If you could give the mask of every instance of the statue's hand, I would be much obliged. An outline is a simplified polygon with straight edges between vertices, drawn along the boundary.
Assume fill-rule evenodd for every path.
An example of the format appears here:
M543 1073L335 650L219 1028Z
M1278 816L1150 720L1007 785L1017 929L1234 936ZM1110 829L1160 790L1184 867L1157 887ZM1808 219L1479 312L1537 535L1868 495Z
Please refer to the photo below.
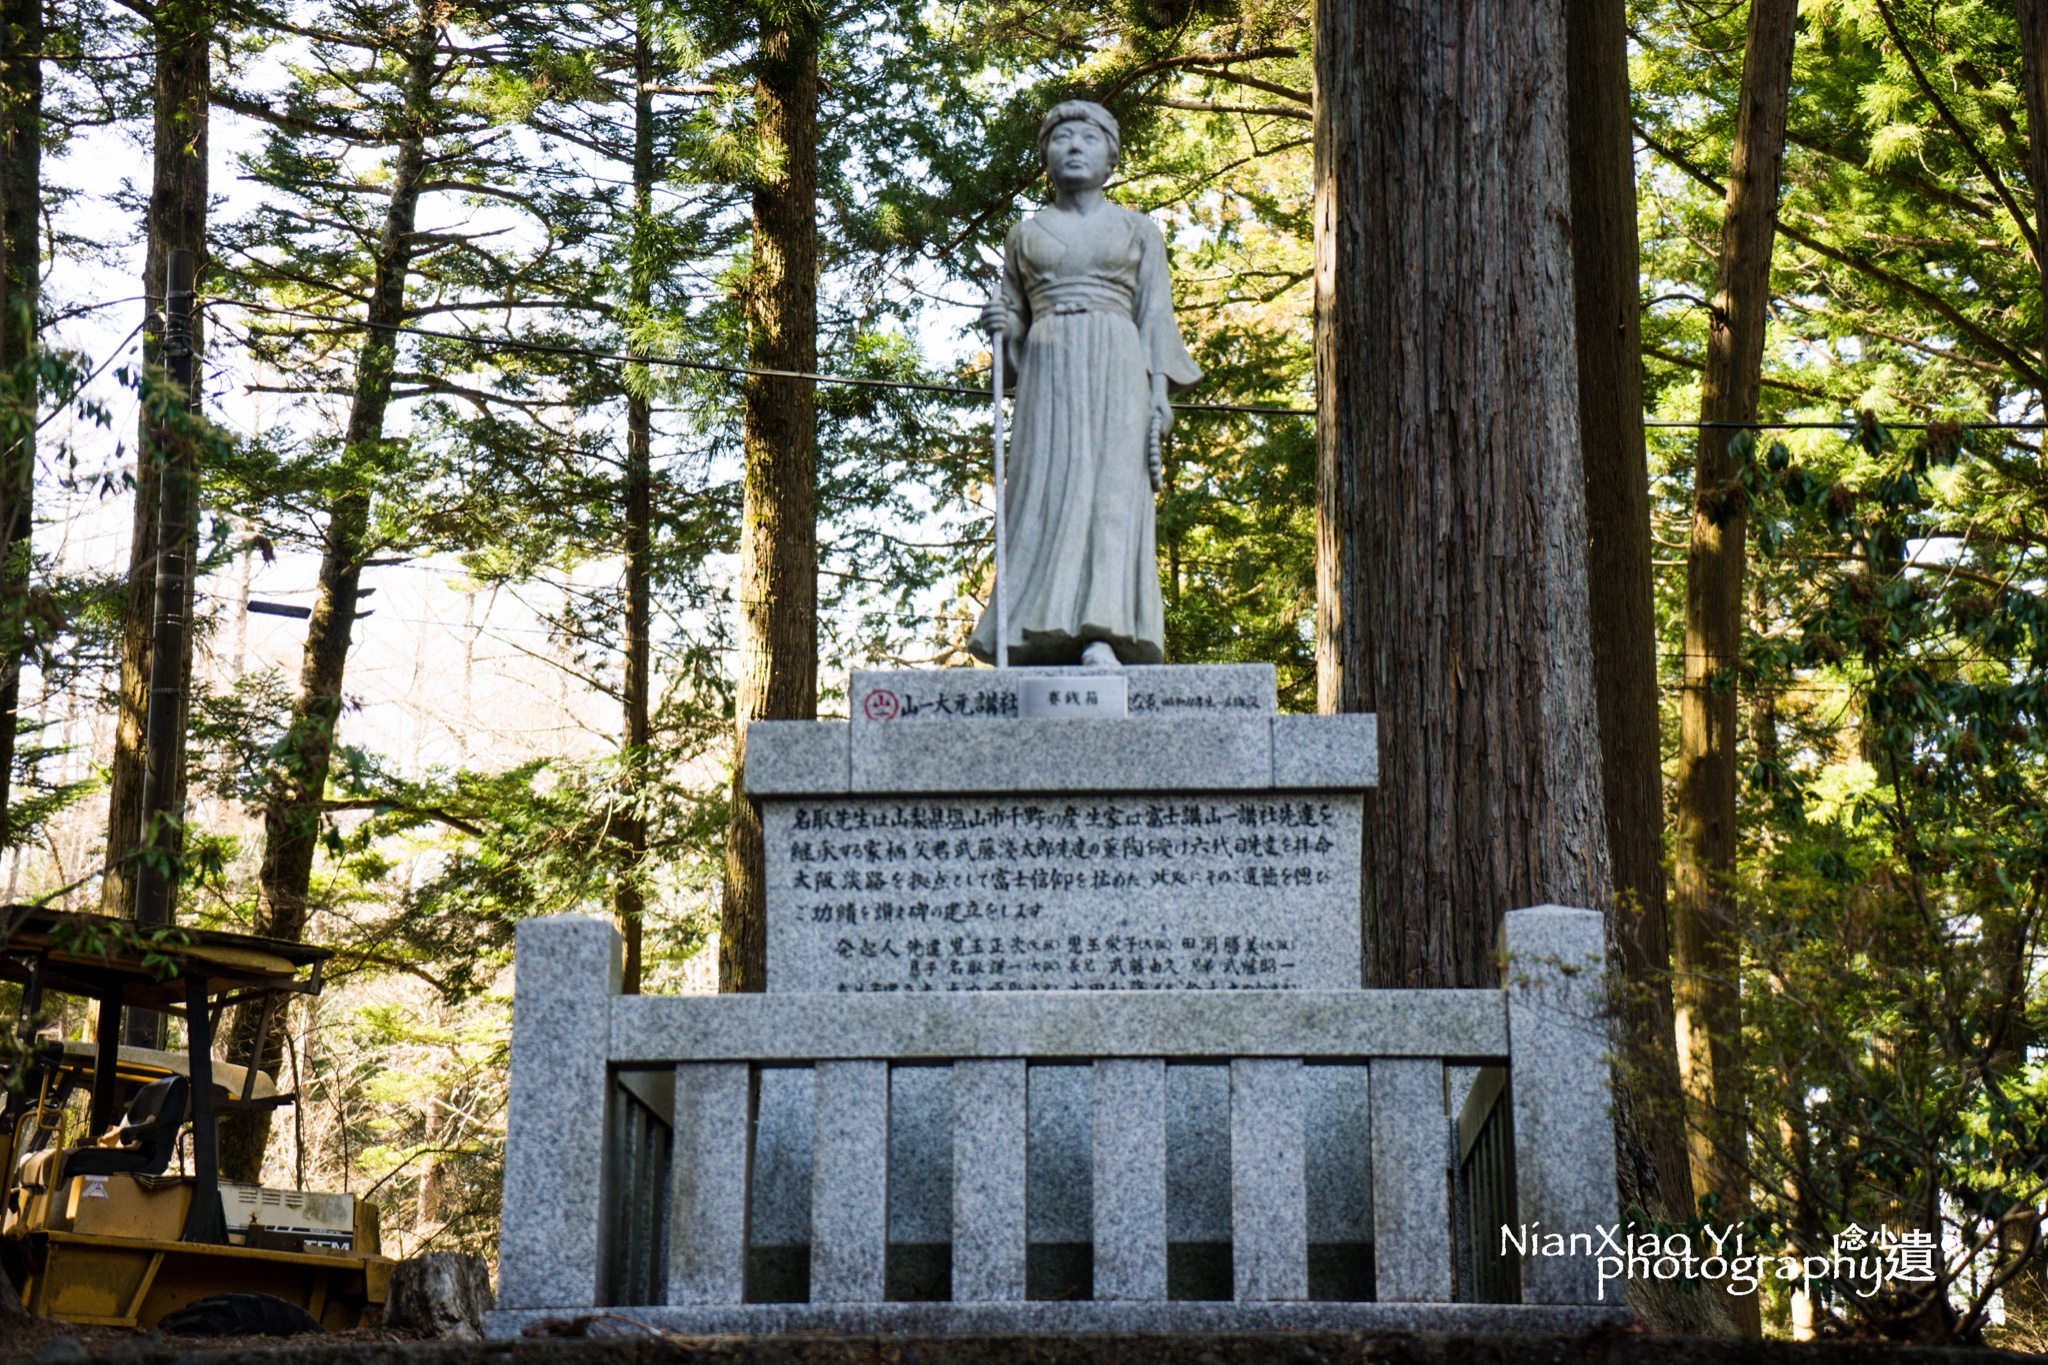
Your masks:
M1007 312L1000 295L992 297L981 312L981 324L983 332L991 334L1001 334L1008 330Z

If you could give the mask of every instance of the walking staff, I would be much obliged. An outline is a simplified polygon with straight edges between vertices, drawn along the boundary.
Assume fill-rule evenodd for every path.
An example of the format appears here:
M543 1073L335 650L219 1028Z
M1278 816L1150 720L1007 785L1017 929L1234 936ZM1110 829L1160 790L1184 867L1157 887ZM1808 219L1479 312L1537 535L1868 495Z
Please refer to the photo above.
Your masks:
M994 474L994 581L995 667L1007 667L1007 577L1005 571L1005 433L1003 400L1006 342L1003 327L999 324L991 331L993 464ZM1002 301L1003 277L998 271L992 296L996 302Z

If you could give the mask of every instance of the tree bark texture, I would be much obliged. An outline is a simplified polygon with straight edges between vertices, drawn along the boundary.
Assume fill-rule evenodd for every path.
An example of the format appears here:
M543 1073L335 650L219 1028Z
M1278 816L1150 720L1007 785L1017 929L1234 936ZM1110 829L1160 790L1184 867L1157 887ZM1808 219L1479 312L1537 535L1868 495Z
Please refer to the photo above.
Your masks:
M2027 117L2029 152L2029 180L2035 200L2037 268L2042 278L2044 297L2048 297L2048 0L2016 0ZM2043 337L2037 372L2048 377L2048 302L2042 308ZM2048 408L2048 392L2040 395L2043 406Z
M1328 1L1319 7L1318 78L1326 128L1356 128L1356 152L1325 151L1318 200L1358 214L1357 233L1336 232L1329 342L1361 380L1326 397L1338 410L1319 493L1321 582L1339 586L1324 699L1380 715L1380 785L1368 834L1367 985L1468 988L1494 984L1497 929L1506 909L1549 901L1605 909L1611 899L1587 598L1585 501L1578 425L1566 156L1563 0L1513 0L1476 10L1442 0L1372 0L1347 20ZM1332 45L1333 29L1353 22L1356 36Z
M758 808L746 798L742 785L747 725L758 719L815 719L817 688L817 579L815 395L810 381L748 376L744 387L745 451L733 797L721 918L720 988L727 991L765 990L763 835ZM753 193L752 267L747 288L750 366L808 372L816 366L817 31L810 27L786 26L762 19L756 101L760 161Z
M1639 251L1624 0L1566 0L1568 121L1579 414L1588 534L1588 586L1607 839L1616 896L1608 924L1611 954L1625 989L1619 1041L1626 1061L1616 1104L1621 1203L1683 1222L1694 1214L1674 1042L1663 852L1664 821L1649 488L1643 419L1639 313Z
M294 941L302 939L309 916L309 893L342 694L371 510L367 471L357 487L338 496L329 513L322 558L301 665L299 693L275 765L278 774L264 808L265 840L256 933ZM415 247L415 223L426 163L426 140L444 21L442 7L433 0L421 0L408 46L408 69L386 216L375 250L372 285L355 388L345 433L344 461L375 467L393 384L398 336L389 328L405 321L405 292ZM258 1177L270 1127L269 1110L224 1115L220 1123L223 1178L252 1181ZM281 1011L262 1040L254 1037L260 1011L243 1005L231 1023L230 1060L275 1073L285 1046Z
M212 5L191 0L167 0L155 9L152 31L156 48L152 188L148 211L142 295L145 299L144 364L151 373L160 371L166 262L173 249L193 252L200 282L207 273L208 147ZM161 457L154 427L145 412L138 424L135 513L121 630L121 655L115 745L110 768L106 872L101 889L101 913L125 916L133 912L136 870L127 857L141 843L144 751L156 566ZM196 355L204 352L200 313L195 309L192 340Z
M1697 443L1694 512L1688 553L1673 909L1674 990L1681 1074L1688 1102L1693 1185L1700 1196L1715 1195L1718 1217L1733 1216L1748 1206L1739 1110L1740 946L1735 886L1738 718L1737 683L1743 622L1746 510L1729 488L1737 467L1729 451L1736 428L1702 425ZM1703 423L1749 423L1756 419L1770 301L1770 274L1797 16L1797 0L1752 0L1699 412ZM1731 1300L1746 1331L1758 1332L1753 1300Z
M1365 259L1363 140L1365 11L1353 0L1317 0L1314 15L1314 237L1317 482L1317 655L1318 711L1325 714L1362 711L1369 668L1361 658L1362 551L1345 540L1352 479L1364 443L1362 395L1372 379L1370 357L1361 340L1366 303L1363 292L1366 276L1358 263Z
M10 814L31 562L38 394L33 361L39 329L41 132L43 95L41 56L44 45L43 0L5 0L0 5L0 171L0 384L5 384L6 420L0 431L0 848L15 841Z
M624 941L623 992L639 994L642 976L645 900L640 879L647 852L644 806L646 761L650 742L650 555L651 409L646 366L634 366L629 373L627 452L625 479L623 734L624 767L624 810L615 828L621 867L614 891L614 918ZM652 280L647 255L655 170L651 48L648 31L652 15L642 6L636 30L633 174L633 258L630 266L631 312L636 325L646 319L652 301Z

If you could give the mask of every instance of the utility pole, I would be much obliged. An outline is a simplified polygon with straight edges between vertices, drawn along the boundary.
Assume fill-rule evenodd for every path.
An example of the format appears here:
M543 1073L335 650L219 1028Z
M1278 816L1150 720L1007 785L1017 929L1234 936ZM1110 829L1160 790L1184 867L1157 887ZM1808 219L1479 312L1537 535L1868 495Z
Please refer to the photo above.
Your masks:
M183 674L185 639L190 627L186 608L197 472L194 445L189 432L173 421L161 427L155 447L162 453L161 486L158 508L158 542L142 799L144 860L138 871L134 919L144 926L169 926L174 920L176 882L166 874L166 860L182 851L181 812L171 808L179 788L175 769L184 717ZM188 414L193 409L195 355L191 340L196 258L188 249L173 249L167 256L164 355L166 377L179 406ZM161 1048L164 1042L164 1019L153 1011L133 1010L125 1032L130 1045Z

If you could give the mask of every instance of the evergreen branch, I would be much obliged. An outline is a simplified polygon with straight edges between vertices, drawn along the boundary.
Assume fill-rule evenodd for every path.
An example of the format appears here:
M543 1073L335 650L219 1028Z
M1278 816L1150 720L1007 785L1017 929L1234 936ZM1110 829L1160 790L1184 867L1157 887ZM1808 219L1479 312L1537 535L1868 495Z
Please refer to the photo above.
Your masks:
M446 981L436 977L416 965L382 955L341 947L331 949L334 957L409 974L432 986L444 995L450 995L454 993Z
M249 98L224 89L217 88L211 92L209 101L212 105L291 131L328 137L361 145L374 145L382 142L384 138L346 124L323 123L299 116L276 112L265 102Z
M1206 73L1210 78L1264 91L1312 107L1313 97L1311 92L1303 91L1277 83L1225 70L1219 70Z
M1824 402L1850 405L1851 400L1836 397L1823 391L1766 376L1759 381L1763 387L1776 389ZM1702 361L1645 344L1641 349L1644 354L1658 360L1692 370L1702 371L1706 368Z
M1100 92L1104 96L1114 96L1142 77L1164 70L1193 67L1223 67L1237 62L1300 56L1299 48L1289 46L1270 46L1229 53L1200 53L1162 59L1135 68L1123 75L1116 84Z
M313 385L273 385L254 382L242 384L243 393L270 393L301 396L315 394L334 396L351 396L356 390L355 384Z
M2003 367L1995 362L1958 353L1953 350L1944 350L1909 337L1865 324L1862 329L1869 335L1898 344L1943 361L1958 362L1996 373L2003 373Z
M616 701L623 700L622 694L617 687L610 685L593 675L573 667L563 661L527 648L516 641L502 636L493 636L499 643L538 661L559 669L589 686L592 690Z
M1778 232L1825 257L1909 296L1944 318L1961 333L2000 358L2030 387L2040 389L2042 382L2041 373L2031 360L1933 292L1883 267L1823 242L1810 234L1793 227L1780 218L1778 222Z
M1967 213L1982 217L1991 217L1995 209L1980 200L1890 167L1879 169L1849 149L1829 143L1814 135L1788 130L1786 139L1795 145L1839 161L1864 173Z
M421 194L436 192L466 193L499 198L530 210L534 207L529 196L522 195L512 191L482 183L444 179L424 182L420 187Z
M1898 566L1899 572L1914 571L1958 578L1998 591L2011 591L2026 597L2034 597L2027 590L2013 586L2009 578L2002 578L1948 563L1924 563L1914 560ZM1867 556L1859 553L1801 551L1794 554L1794 558L1829 562L1868 563Z
M447 303L407 306L402 315L406 317L418 317L439 314L524 309L544 309L592 313L602 316L612 316L616 310L613 305L602 300L496 298L484 300L464 300Z
M1917 84L1991 186L2021 232L2030 252L2039 258L2039 245L2034 227L2018 206L2004 180L1986 158L1975 139L1936 91L1899 29L1885 0L1877 0L1876 8L1887 30Z
M415 805L383 798L350 798L325 800L319 804L322 811L369 811L375 813L393 812L424 817L480 839L488 837L488 831L468 820L453 814L440 807Z
M1311 122L1314 116L1310 111L1280 106L1265 106L1226 102L1191 100L1163 97L1147 97L1140 102L1151 105L1187 111L1285 118Z
M1932 291L1878 265L1829 244L1787 223L1781 214L1776 221L1777 231L1788 239L1911 298L1947 320L1956 330L2005 362L2029 387L2040 389L2043 380L2037 367L2026 357ZM1637 123L1634 128L1638 137L1667 162L1719 196L1725 196L1725 186L1675 148L1662 143Z
M440 394L464 399L481 412L488 413L490 404L496 403L529 412L546 410L565 406L560 398L528 399L493 393L454 383L439 377L411 372L393 372L393 382L413 386L401 392L394 391L394 397L417 397L427 394Z
M528 125L537 131L583 147L612 161L628 161L632 158L630 149L616 144L607 144L590 137L573 132L557 121L543 119L536 115L528 118Z

